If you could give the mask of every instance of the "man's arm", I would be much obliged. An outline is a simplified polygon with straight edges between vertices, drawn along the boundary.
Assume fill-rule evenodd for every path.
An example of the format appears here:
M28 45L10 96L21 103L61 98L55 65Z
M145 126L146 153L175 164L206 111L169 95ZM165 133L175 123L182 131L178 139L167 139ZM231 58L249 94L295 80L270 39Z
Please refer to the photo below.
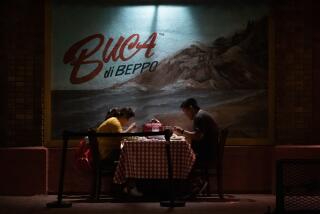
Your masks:
M190 139L192 140L196 140L196 141L201 139L203 135L200 131L192 131L184 130L183 128L175 126L174 129L175 133L177 133L177 134L185 136L185 137Z

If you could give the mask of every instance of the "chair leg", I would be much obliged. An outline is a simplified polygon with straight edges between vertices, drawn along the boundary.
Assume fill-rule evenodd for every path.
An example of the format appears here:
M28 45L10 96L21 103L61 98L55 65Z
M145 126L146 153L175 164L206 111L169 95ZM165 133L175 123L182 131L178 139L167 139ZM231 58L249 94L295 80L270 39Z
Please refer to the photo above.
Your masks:
M210 187L211 189L210 184L210 177L208 174L207 178L207 182L206 193L207 196L210 196Z
M90 198L95 199L97 194L97 175L98 177L97 172L94 172L93 175L92 179L91 188Z
M224 197L223 192L223 184L222 173L220 169L217 174L217 188L218 194L220 198L221 199L225 198Z
M98 200L100 199L101 187L101 174L100 169L97 174L97 179L95 193L96 193L95 195L95 199Z
M207 167L204 169L204 175L203 178L204 176L206 183L207 181L206 192L206 196L210 196L210 180L209 171Z

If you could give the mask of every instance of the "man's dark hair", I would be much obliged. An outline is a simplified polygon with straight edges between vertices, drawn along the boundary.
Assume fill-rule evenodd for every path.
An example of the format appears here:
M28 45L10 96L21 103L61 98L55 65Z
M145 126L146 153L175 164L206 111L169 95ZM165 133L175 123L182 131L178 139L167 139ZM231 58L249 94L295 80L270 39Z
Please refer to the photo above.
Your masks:
M185 102L184 100L180 106L180 108L187 108L192 107L197 110L201 108L199 107L197 101L193 98L189 98L185 100Z

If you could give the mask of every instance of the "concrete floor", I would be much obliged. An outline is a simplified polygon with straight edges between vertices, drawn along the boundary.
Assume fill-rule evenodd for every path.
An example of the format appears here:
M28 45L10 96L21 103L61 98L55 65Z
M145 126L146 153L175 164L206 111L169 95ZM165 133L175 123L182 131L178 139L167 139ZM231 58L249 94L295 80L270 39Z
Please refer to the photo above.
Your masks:
M84 200L80 200L79 196L75 197L69 197L64 201L71 201L73 205L72 208L46 208L46 203L57 200L55 195L38 195L34 196L0 196L0 214L34 214L38 213L53 214L103 214L119 214L127 214L136 213L143 214L150 213L154 214L161 213L201 214L229 214L263 214L267 212L269 206L272 211L275 206L275 197L272 195L226 195L226 201L222 201L215 199L211 199L209 203L207 199L199 202L187 202L185 207L181 208L172 208L174 209L160 207L159 202L117 203L106 202L106 199L99 202L91 203Z

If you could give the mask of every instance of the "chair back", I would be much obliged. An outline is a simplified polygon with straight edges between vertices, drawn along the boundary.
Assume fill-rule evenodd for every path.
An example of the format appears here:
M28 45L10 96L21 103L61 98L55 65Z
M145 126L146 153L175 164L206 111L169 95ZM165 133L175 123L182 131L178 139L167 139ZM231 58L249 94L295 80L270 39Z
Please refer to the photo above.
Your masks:
M98 168L99 167L101 158L100 157L99 149L97 137L95 135L96 131L94 130L89 130L89 144L91 149L93 160L93 166L94 168Z

